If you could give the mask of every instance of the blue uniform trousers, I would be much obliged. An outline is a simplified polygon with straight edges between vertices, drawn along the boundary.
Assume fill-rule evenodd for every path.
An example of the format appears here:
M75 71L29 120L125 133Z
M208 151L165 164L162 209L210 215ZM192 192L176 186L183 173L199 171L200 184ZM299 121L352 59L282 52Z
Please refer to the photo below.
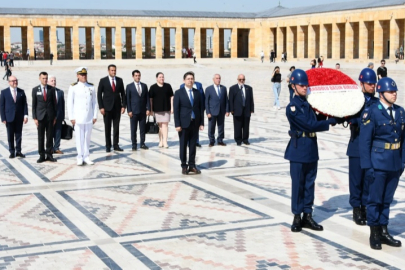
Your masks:
M388 171L374 170L374 177L368 178L369 184L369 193L367 205L367 224L370 226L388 225L389 215L389 209L391 202L392 204L394 194L399 182L401 171Z
M369 192L368 191L368 183L365 179L365 170L361 169L360 162L360 157L349 157L349 185L350 197L349 201L351 206L354 207L366 206Z
M289 91L289 101L291 102L294 96L294 90L290 84L288 85Z
M290 173L292 180L292 192L291 197L292 201L291 208L293 214L310 213L313 211L312 207L314 202L315 182L316 177L317 173L318 162L307 163L303 163L295 162L290 161Z

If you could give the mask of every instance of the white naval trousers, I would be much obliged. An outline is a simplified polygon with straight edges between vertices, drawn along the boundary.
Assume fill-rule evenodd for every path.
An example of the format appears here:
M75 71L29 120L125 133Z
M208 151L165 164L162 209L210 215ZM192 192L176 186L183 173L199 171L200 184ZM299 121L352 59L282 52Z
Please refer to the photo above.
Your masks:
M93 126L92 122L88 124L75 124L75 129L76 145L78 156L77 154L77 159L78 161L82 161L88 157L89 157L89 151L91 139L91 135Z

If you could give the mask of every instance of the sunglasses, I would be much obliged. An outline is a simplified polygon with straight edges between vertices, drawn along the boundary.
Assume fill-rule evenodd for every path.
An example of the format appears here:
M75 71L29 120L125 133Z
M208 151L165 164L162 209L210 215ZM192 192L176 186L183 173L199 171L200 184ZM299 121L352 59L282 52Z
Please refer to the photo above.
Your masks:
M238 81L245 81L245 79L238 79Z

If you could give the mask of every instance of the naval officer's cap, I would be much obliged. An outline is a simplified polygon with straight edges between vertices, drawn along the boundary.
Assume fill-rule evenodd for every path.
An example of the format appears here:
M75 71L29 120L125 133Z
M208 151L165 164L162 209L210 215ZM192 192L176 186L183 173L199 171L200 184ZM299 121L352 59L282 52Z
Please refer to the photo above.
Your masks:
M87 74L87 68L85 67L80 67L76 69L75 68L75 72L78 74Z

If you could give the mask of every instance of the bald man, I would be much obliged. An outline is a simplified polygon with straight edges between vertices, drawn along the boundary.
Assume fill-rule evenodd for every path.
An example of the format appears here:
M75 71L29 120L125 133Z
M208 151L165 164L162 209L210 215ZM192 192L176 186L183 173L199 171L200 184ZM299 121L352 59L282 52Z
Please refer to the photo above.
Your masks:
M21 151L22 132L23 126L23 122L25 125L28 121L28 112L27 99L24 90L18 88L18 79L14 76L10 76L8 79L9 87L1 91L0 102L1 121L5 124L7 128L7 132L9 148L10 155L9 158L13 158L16 156L22 158L26 157ZM13 143L15 138L16 145Z
M250 145L249 138L249 132L250 118L252 113L254 113L254 105L253 90L250 86L245 84L245 77L243 74L239 74L237 78L237 84L230 87L229 94L229 109L233 116L234 126L234 139L238 146L241 146L243 142L246 145Z

